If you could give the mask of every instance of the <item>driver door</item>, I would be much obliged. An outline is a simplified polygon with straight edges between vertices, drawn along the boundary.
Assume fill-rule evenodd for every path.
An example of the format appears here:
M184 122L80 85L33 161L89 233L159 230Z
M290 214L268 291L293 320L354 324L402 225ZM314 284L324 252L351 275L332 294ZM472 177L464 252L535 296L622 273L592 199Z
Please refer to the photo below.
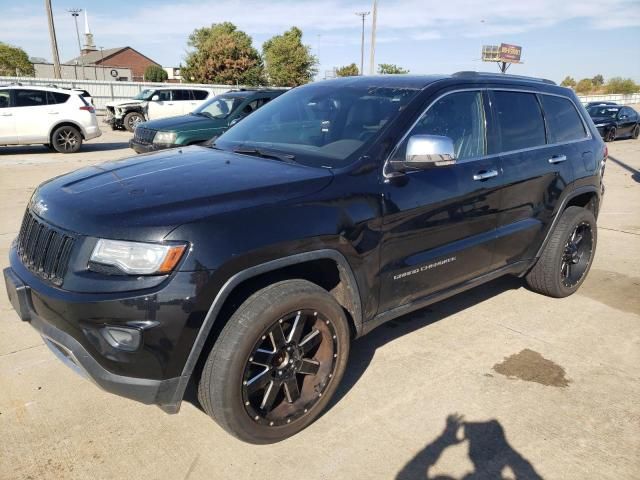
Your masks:
M157 90L148 102L147 111L147 120L151 120L166 117L174 116L174 106L175 104L172 99L171 90Z
M381 251L381 286L379 311L383 312L416 300L483 274L491 269L500 193L500 169L498 157L486 157L486 97L480 89L447 93L433 103L404 137L392 155L393 160L404 160L408 138L415 134L447 136L453 141L456 164L396 174L386 172L387 179L384 184L385 212L383 221L384 239Z

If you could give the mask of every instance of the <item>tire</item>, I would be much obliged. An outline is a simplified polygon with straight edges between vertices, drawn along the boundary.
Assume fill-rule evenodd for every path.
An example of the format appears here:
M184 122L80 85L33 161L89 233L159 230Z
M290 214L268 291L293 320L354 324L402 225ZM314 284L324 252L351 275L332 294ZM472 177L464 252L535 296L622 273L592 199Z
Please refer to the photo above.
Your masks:
M139 112L129 112L124 116L123 120L123 124L126 130L130 132L134 132L136 126L140 123L145 121L143 114Z
M537 292L551 297L562 298L575 293L586 278L592 263L596 248L597 240L597 227L596 220L592 212L580 207L573 206L566 209L563 213L540 257L527 275L526 280L530 288Z
M640 135L640 124L636 124L633 130L631 135L632 139L638 139L638 138Z
M611 142L615 140L617 134L616 129L617 128L613 127L605 133L604 140L606 142Z
M273 284L251 295L235 312L224 327L209 354L203 369L198 387L198 398L205 412L229 433L246 442L257 444L275 443L297 433L314 421L326 406L335 392L345 370L348 358L350 337L348 324L343 309L325 289L305 280L289 280Z
M64 125L54 130L51 136L51 146L56 152L63 153L75 153L80 150L82 143L82 136L79 130L75 127L68 125Z

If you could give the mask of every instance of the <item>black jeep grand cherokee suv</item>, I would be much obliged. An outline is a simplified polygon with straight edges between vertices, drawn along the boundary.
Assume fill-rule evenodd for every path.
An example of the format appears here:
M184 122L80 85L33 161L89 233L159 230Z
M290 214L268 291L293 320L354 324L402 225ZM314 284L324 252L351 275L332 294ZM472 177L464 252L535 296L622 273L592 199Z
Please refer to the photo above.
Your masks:
M189 380L197 382L201 407L232 434L251 443L269 443L288 437L311 423L328 403L347 367L350 341L386 321L505 274L525 277L531 289L557 298L575 293L589 271L596 245L596 219L603 190L602 177L607 151L591 120L571 91L544 80L463 72L448 76L405 76L353 77L309 84L282 95L221 136L211 148L195 146L131 158L82 169L43 183L33 195L4 273L10 299L21 318L40 331L47 345L65 362L109 391L177 413Z

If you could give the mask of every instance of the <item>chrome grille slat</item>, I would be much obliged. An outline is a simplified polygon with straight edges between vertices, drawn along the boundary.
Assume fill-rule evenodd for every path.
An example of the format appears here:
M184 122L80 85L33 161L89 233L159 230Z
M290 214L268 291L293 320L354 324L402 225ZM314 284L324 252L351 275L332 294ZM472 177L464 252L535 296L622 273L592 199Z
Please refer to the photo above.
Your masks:
M75 238L53 227L38 219L34 215L27 211L23 220L17 242L17 251L24 265L30 270L39 276L59 286L63 281L75 240Z

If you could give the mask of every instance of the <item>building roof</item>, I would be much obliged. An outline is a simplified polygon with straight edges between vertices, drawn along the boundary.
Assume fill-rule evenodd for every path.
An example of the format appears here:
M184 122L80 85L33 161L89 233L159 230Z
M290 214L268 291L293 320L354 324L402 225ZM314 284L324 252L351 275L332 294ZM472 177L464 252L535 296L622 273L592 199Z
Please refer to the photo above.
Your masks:
M76 57L65 63L73 65L77 63L79 64L84 63L85 65L89 65L97 63L102 63L103 58L105 62L111 57L125 50L130 49L151 62L158 65L161 65L150 58L129 46L125 46L123 47L119 47L106 49L89 52L84 55Z

